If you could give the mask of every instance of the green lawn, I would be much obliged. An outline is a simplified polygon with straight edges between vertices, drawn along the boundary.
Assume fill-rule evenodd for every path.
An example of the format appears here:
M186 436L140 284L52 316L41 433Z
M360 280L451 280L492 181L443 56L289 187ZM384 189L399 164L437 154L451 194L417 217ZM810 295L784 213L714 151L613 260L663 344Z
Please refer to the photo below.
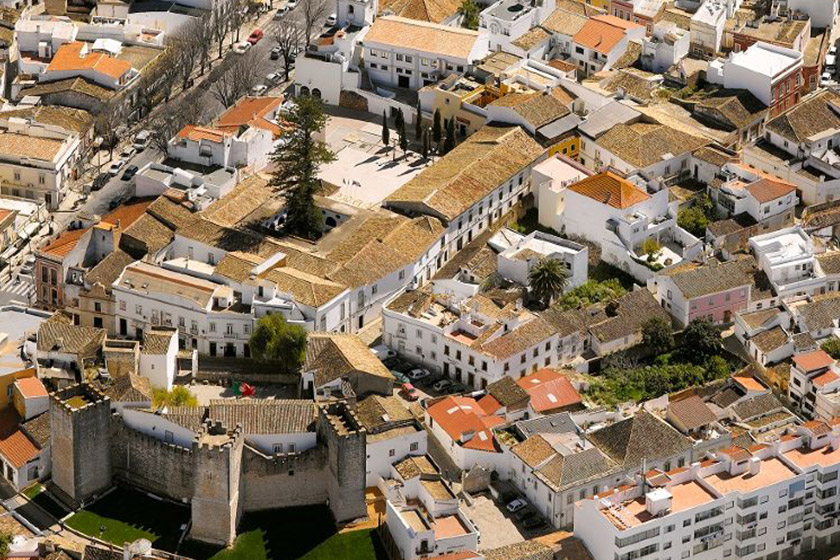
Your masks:
M45 489L41 484L37 483L32 485L27 488L22 492L24 496L31 500Z
M380 546L378 540L372 529L367 529L334 535L303 556L300 560L333 560L337 559L358 560L378 560L386 557Z
M189 519L190 513L189 508L172 503L159 501L139 492L123 488L118 488L102 499L67 519L67 526L81 532L121 546L126 542L130 542L140 538L145 538L151 541L156 549L174 551L180 536L181 528ZM104 526L104 531L99 531Z

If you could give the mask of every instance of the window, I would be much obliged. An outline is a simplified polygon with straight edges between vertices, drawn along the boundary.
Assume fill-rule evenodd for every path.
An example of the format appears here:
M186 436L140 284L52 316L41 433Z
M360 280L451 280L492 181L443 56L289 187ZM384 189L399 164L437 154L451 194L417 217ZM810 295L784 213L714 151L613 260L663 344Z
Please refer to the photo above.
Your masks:
M395 451L394 449L390 449L389 452L389 457L393 457L395 455Z
M209 332L214 333L216 332L216 325L214 322L210 322L209 325Z
M410 451L413 452L418 450L419 446L420 445L416 442L412 442L410 445Z
M135 313L138 315L142 315L142 305L139 305L139 304L135 306Z
M124 300L119 302L119 308L121 311L125 311L127 306L125 301Z
M273 449L274 454L282 454L283 452L283 444L281 443L276 443L278 444L274 444Z
M174 440L174 435L173 431L165 430L164 437L164 441L167 443L172 443Z

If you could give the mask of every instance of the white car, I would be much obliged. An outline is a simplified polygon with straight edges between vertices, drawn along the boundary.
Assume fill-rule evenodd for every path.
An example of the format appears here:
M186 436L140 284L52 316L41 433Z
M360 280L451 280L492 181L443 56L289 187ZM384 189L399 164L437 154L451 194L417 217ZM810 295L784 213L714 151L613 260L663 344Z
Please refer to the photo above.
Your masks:
M408 373L408 377L412 380L417 380L422 379L429 376L430 372L423 368L415 368Z
M286 7L288 11L294 10L296 8L297 4L297 0L287 0Z
M385 345L381 344L370 349L376 355L379 360L384 360L388 358L396 357L397 353Z
M830 48L828 52L829 55L836 56L838 52L837 46L835 45Z
M833 82L832 74L829 72L824 72L821 76L820 82L820 86L822 87L826 87L832 84Z
M121 168L126 164L125 160L120 159L113 162L109 168L109 174L112 176L116 176L119 172Z
M263 84L255 85L252 89L252 93L255 95L259 96L265 94L268 90L269 89L267 85Z
M266 82L270 84L276 84L281 82L282 78L280 74L278 73L271 73L266 76Z
M120 157L120 158L124 160L128 160L132 158L136 153L136 149L132 146L128 146L121 152Z
M511 513L515 513L520 510L524 508L528 505L524 499L518 498L507 504L506 509Z
M250 49L252 45L246 41L244 41L235 44L233 48L234 53L242 55L246 53Z
M337 22L337 16L334 12L326 18L325 22L325 26L331 27L335 25Z

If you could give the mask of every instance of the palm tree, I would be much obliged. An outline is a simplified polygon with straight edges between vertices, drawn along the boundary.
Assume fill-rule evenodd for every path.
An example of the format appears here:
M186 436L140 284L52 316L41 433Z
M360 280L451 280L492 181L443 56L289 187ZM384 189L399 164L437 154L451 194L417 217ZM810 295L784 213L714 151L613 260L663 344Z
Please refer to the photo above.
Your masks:
M550 305L553 299L560 295L566 286L568 281L563 265L560 260L543 257L529 270L529 286L534 299L546 305Z

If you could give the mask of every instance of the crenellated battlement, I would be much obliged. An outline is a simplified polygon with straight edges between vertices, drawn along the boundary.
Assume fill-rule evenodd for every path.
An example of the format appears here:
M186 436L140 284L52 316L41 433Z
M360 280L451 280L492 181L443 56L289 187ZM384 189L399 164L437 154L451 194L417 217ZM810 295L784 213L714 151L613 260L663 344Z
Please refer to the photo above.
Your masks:
M81 384L76 384L50 394L51 400L61 409L71 414L79 414L103 408L110 412L111 403L110 398L91 385L85 383Z

